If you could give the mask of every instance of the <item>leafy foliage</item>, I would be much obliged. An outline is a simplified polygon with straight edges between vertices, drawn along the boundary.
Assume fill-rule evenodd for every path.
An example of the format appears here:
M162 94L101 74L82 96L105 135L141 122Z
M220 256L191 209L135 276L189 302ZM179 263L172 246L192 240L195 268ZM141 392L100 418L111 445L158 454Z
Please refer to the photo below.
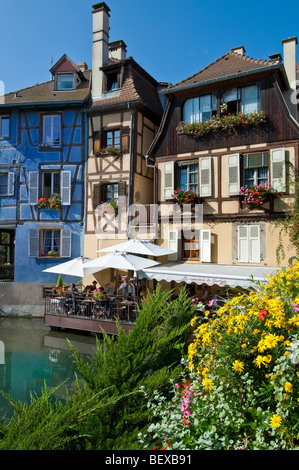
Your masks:
M158 391L152 394L142 389L156 418L144 434L139 436L140 442L147 447L157 446L161 448L197 450L204 449L244 450L299 449L299 401L299 262L285 269L278 270L276 275L268 278L266 285L257 284L255 292L238 296L227 302L217 310L206 312L208 321L203 321L195 316L191 321L195 326L194 341L189 345L188 358L184 362L185 371L181 382L172 387L170 400Z
M94 416L89 420L87 432L94 432L90 442L85 445L90 445L94 449L133 449L140 448L136 438L138 431L148 424L152 413L148 410L146 400L139 390L142 385L150 390L163 389L171 378L178 377L181 371L181 350L184 346L191 332L189 321L191 313L190 301L184 288L176 300L171 301L171 292L163 292L159 286L154 294L148 293L147 300L144 300L135 325L129 336L125 334L123 329L119 326L118 336L114 338L104 334L104 343L97 345L96 354L90 358L90 364L86 364L73 349L77 369L90 389L96 392L105 388L113 386L115 399L121 395L126 397Z

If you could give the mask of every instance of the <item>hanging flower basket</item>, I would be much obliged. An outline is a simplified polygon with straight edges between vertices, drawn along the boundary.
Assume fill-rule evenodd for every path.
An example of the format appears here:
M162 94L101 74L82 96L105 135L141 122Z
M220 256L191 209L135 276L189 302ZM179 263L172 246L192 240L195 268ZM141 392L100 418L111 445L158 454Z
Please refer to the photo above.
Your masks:
M274 190L270 184L262 184L251 187L246 186L248 185L243 186L239 191L240 195L243 197L241 203L246 204L253 206L260 206L269 201L271 197L278 196L280 192Z

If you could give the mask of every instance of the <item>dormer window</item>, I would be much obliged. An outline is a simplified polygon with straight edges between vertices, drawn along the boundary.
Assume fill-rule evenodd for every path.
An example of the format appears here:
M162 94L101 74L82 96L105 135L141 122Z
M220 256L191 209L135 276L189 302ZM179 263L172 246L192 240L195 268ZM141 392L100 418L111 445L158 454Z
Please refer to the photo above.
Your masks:
M70 74L57 74L57 90L70 90L75 88L74 83L74 74L72 73Z

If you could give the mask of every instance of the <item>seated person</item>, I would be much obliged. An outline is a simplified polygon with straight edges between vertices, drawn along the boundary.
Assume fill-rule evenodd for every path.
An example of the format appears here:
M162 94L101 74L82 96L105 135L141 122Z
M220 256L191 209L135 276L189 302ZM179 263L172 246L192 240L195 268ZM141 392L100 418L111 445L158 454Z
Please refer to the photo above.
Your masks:
M114 288L110 283L109 281L104 284L104 289L107 296L108 297L110 297L114 295Z

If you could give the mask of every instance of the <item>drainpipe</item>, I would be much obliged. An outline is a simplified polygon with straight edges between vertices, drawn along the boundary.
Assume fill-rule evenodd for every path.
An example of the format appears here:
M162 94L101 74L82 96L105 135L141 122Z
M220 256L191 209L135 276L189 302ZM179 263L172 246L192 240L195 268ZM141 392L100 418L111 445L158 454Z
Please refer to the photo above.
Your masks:
M130 137L129 158L129 182L128 187L129 185L128 192L127 213L127 228L126 232L128 240L130 238L129 233L129 208L131 204L131 191L133 187L132 175L133 165L132 159L133 157L133 134L134 116L134 112L131 108L131 118L130 133ZM128 102L127 106L129 110L130 108L130 103Z
M83 219L82 223L83 227L83 242L81 242L81 252L83 257L84 255L84 243L85 233L86 215L87 193L87 170L88 148L88 125L87 114L85 110L83 110L84 118L85 141L84 144L84 179L83 194L84 198L83 211Z

